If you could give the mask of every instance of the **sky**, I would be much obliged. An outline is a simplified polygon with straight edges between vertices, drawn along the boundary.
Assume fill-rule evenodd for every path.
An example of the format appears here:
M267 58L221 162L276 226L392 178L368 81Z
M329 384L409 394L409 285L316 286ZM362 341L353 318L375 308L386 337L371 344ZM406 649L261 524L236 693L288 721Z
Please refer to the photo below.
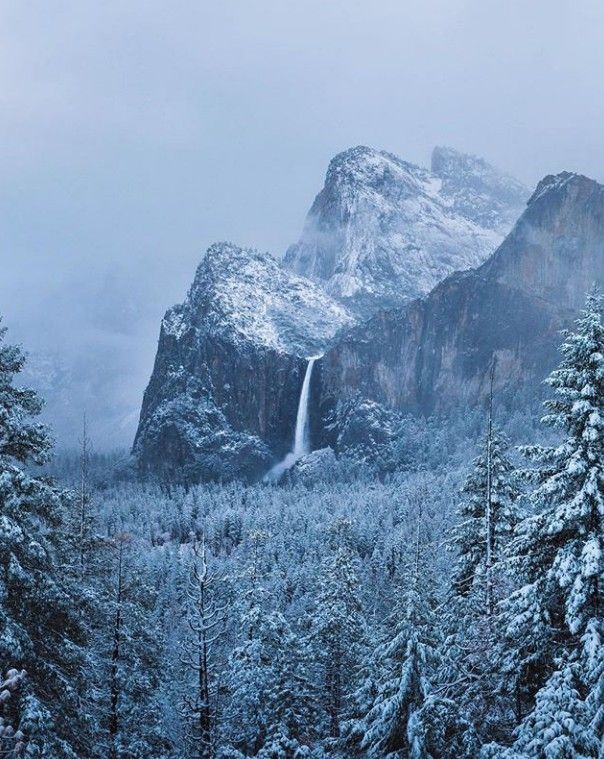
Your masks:
M604 50L604 4L595 1L527 0L211 0L51 0L0 0L0 312L12 338L22 342L32 355L32 374L42 386L62 384L66 388L52 419L61 445L73 443L84 410L99 448L130 445L142 395L152 367L160 320L167 307L182 300L204 250L215 240L229 240L280 254L298 237L306 212L322 184L329 158L346 148L360 143L388 150L416 163L427 164L433 145L443 144L480 155L532 186L545 174L571 169L604 182L603 98Z

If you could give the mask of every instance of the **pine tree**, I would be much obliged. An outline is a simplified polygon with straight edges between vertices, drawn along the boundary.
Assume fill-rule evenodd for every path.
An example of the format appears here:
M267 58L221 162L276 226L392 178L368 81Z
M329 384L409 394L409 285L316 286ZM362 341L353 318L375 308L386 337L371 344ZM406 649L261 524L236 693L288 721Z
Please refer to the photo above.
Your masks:
M345 726L347 734L353 738L362 735L359 745L369 759L397 758L428 759L432 757L464 759L475 756L477 744L472 728L459 714L453 702L443 698L434 691L432 682L437 669L439 638L437 621L433 611L434 599L433 573L423 529L423 503L417 509L412 561L409 565L404 589L392 615L394 631L371 655L369 669L373 675L367 687L359 692L364 700L374 693L372 702L364 715Z
M84 665L88 633L78 587L72 576L61 567L69 555L65 528L67 516L67 496L48 480L32 473L32 466L44 463L49 457L51 442L45 427L31 420L41 411L41 402L33 391L16 387L13 380L23 367L24 357L20 349L3 343L5 331L0 329L0 660L28 671L28 692L21 707L21 726L27 746L25 755L58 758L86 755L90 750L90 735L85 706L81 703L79 683Z
M82 424L82 432L80 442L79 466L77 487L72 499L72 503L75 508L72 518L72 534L71 539L74 546L78 578L84 583L89 579L88 574L95 571L94 563L98 558L99 549L102 548L102 542L95 534L95 521L96 515L93 509L93 491L91 483L90 472L92 452L92 442L89 434L86 414L84 414Z
M555 671L537 695L535 708L520 727L513 749L521 755L538 759L597 759L599 755L600 742L590 728L590 712L580 693L583 687L579 664L567 664L560 670Z
M28 673L23 670L12 669L7 672L6 676L0 684L0 756L12 759L22 755L26 747L25 733L21 726L21 718L19 706L20 696Z
M458 512L459 522L453 531L452 544L457 550L456 562L453 568L450 591L443 622L445 637L439 680L446 685L447 696L462 705L473 723L480 727L483 739L499 738L509 731L514 716L510 712L509 700L498 694L498 668L495 657L500 628L496 613L498 602L503 598L509 583L502 565L506 547L520 518L519 499L515 468L508 457L509 444L505 437L492 427L492 406L490 406L484 450L473 462L471 471L461 489L462 501Z
M385 677L378 687L378 693L364 721L364 736L361 744L370 759L410 755L412 744L409 734L409 721L412 714L423 706L430 691L428 671L433 661L435 651L433 635L435 624L429 609L414 583L406 594L400 622L394 638L381 646L377 653Z
M228 683L231 702L228 735L231 749L245 756L272 757L307 756L307 741L311 738L312 724L317 722L313 714L313 695L305 673L301 643L282 614L266 610L265 603L257 601L266 594L254 593L254 601L242 618L240 628L246 639L232 653ZM229 756L224 749L220 755Z
M327 729L331 737L339 737L341 720L344 715L345 698L355 690L355 672L362 658L365 635L365 626L355 559L350 543L350 524L343 522L333 526L333 551L323 562L320 572L315 611L312 621L311 646L314 660L318 666L323 705L327 719Z
M545 403L549 412L543 423L563 430L565 439L556 447L532 447L526 451L540 466L529 474L536 487L530 497L536 513L521 523L510 552L523 585L506 602L507 639L501 657L509 680L508 687L516 691L518 718L523 717L537 692L545 686L546 690L538 696L536 709L546 708L551 692L562 689L566 709L572 713L586 697L596 714L600 671L594 652L601 645L603 620L602 597L604 574L604 337L599 293L593 292L588 296L586 306L577 321L575 331L565 333L560 366L549 376L548 383L555 391L555 397ZM582 660L589 663L580 668L577 681L575 664ZM570 672L581 687L569 687ZM568 701L576 692L578 701L572 709ZM536 715L529 717L529 726L537 719ZM564 662L565 669L560 670L558 662Z
M159 624L154 624L156 617L156 593L150 578L141 563L136 562L132 535L122 532L110 537L111 550L102 595L105 625L99 633L95 651L97 662L94 682L100 726L96 736L94 756L112 759L144 759L149 756L168 757L172 749L171 740L163 731L160 711L162 680L165 675L162 666L163 643Z
M472 463L472 468L461 490L462 501L458 511L459 522L454 529L451 542L458 554L451 578L452 592L455 596L466 597L473 595L478 596L485 609L485 614L492 616L496 600L496 583L493 575L519 520L518 498L519 494L515 481L515 468L508 457L509 443L502 433L494 429L489 431L484 451Z

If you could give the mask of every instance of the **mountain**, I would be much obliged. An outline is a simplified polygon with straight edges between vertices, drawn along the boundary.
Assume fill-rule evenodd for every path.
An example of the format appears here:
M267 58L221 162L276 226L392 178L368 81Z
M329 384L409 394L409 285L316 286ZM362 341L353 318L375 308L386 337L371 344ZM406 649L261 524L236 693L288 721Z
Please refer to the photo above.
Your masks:
M520 185L479 160L441 147L434 150L431 171L408 164L389 154L356 147L332 160L325 187L315 203L317 213L335 234L325 236L306 259L294 245L283 265L268 254L226 243L213 244L202 259L185 302L169 310L163 319L154 369L144 398L133 450L142 472L184 482L260 476L292 449L299 397L309 357L320 356L311 379L308 415L313 446L330 443L333 431L325 423L339 400L357 397L367 400L368 417L379 419L390 409L421 413L457 408L480 401L493 355L498 356L497 387L520 404L520 389L534 386L555 360L560 328L576 313L591 279L599 279L604 231L600 215L600 185L583 177L564 174L542 180L517 224L487 261L525 194ZM291 271L303 268L313 279Z
M449 147L438 146L433 149L431 160L431 173L442 181L440 194L448 205L457 213L484 228L494 230L503 236L509 231L524 208L530 193L528 189L517 180L493 167L480 157L462 153Z
M520 183L498 171L481 159L446 148L434 148L430 170L405 162L393 154L359 146L337 155L330 163L324 186L311 207L299 242L288 249L284 259L285 265L294 272L320 283L329 294L343 301L364 318L380 308L399 305L427 293L453 271L469 269L480 264L493 252L522 210L530 193Z
M320 384L320 405L325 414L338 400L358 393L391 409L426 413L476 405L486 393L491 362L496 359L495 385L499 399L517 408L536 392L540 382L557 361L561 328L569 325L584 302L586 292L594 282L604 284L604 186L578 174L564 173L542 179L523 214L494 255L477 269L452 275L425 297L403 307L380 312L367 323L352 329L318 363L315 378Z
M289 451L293 437L297 403L308 357L322 353L337 333L354 322L348 311L314 284L287 271L271 255L225 243L211 245L198 268L185 302L168 310L162 322L157 353L152 376L144 396L139 425L133 448L142 471L185 482L203 479L227 479L237 475L254 476L267 470L268 464Z

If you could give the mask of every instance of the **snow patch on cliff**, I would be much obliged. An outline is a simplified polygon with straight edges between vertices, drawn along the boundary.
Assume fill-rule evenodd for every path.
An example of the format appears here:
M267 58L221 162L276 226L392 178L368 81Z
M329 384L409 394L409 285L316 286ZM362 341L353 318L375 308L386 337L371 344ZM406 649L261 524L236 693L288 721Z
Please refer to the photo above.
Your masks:
M353 318L345 307L333 299L315 284L286 270L269 254L223 242L212 245L199 266L183 311L170 315L169 328L174 333L181 331L183 318L188 324L197 323L202 314L205 329L211 334L222 333L234 339L241 339L285 353L306 357L320 353L338 331L353 324Z

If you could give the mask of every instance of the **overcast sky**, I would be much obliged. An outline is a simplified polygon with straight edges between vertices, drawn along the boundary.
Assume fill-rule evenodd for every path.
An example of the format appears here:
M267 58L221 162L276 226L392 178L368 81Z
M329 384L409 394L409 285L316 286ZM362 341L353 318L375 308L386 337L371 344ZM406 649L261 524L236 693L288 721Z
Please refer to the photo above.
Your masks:
M434 144L446 144L481 155L532 186L544 174L569 169L604 181L603 99L604 59L604 4L595 1L523 0L346 0L102 0L0 0L0 310L13 335L35 351L62 352L72 364L75 356L91 370L91 346L101 345L102 356L121 355L112 392L125 409L137 406L152 364L159 321L166 307L182 298L203 250L214 240L226 239L280 253L297 237L309 205L321 185L329 158L353 144L373 145L425 165ZM125 441L132 429L133 416L115 436Z

